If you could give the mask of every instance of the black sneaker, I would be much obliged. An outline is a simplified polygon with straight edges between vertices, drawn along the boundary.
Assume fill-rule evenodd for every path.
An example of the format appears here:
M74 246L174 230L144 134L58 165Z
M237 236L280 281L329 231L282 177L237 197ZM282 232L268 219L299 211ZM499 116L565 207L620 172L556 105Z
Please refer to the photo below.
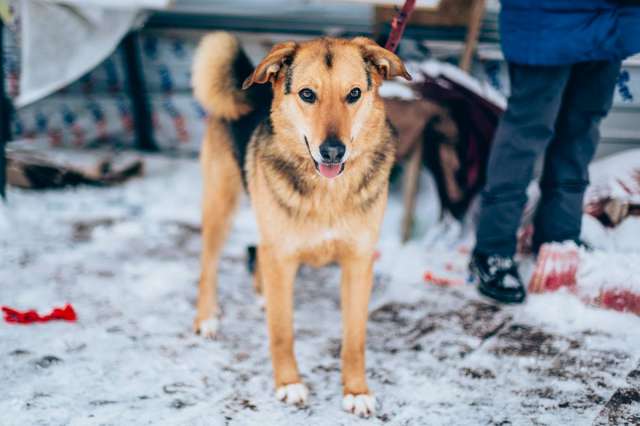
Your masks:
M526 291L519 274L515 261L510 257L504 257L495 255L489 256L478 254L473 254L469 267L471 275L478 284L478 289L480 293L499 302L506 303L522 303L526 296Z

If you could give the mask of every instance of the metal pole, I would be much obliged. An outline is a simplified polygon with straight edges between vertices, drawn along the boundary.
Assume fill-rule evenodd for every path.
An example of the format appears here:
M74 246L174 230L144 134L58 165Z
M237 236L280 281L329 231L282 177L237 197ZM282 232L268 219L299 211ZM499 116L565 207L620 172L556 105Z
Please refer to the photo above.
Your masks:
M152 119L151 114L142 67L139 48L137 41L137 33L131 31L124 39L122 44L123 50L123 55L127 78L127 88L132 106L136 139L137 145L139 149L149 151L157 151L157 146L153 138Z
M0 18L0 196L5 200L6 198L7 172L6 145L10 138L10 118L9 103L5 91L4 55L4 45L3 40L4 24Z

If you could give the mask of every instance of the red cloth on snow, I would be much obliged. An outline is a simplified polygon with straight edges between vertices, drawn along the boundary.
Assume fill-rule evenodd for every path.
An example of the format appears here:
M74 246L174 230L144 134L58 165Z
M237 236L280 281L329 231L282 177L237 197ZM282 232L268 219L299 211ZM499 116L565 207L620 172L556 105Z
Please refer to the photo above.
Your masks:
M54 308L48 315L41 315L35 310L20 311L4 306L1 308L4 313L5 322L19 324L28 324L38 322L46 322L55 320L76 321L77 317L76 313L71 304L67 304L62 308Z

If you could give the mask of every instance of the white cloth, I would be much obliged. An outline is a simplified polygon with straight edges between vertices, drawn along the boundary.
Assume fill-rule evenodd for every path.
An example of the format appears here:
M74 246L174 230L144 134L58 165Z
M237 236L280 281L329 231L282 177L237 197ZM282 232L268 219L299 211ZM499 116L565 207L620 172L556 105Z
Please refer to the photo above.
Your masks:
M94 67L112 53L121 40L135 23L141 8L160 8L169 4L169 0L72 0L63 2L48 0L20 0L21 42L21 59L20 92L16 102L17 107L25 106L54 92L72 82Z

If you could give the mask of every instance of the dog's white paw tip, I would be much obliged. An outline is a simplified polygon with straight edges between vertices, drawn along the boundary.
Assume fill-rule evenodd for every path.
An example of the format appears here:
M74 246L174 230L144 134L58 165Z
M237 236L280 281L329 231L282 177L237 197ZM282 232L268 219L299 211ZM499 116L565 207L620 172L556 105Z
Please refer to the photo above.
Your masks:
M256 304L259 308L264 309L266 304L265 299L262 295L256 295Z
M294 405L302 405L306 404L308 397L309 390L304 384L300 383L294 383L279 387L276 391L276 395L277 399L287 404Z
M219 318L213 317L206 320L200 321L197 324L195 328L197 333L206 338L212 339L216 337L218 331L219 325Z
M360 394L356 395L348 394L343 397L342 406L344 410L350 413L363 417L368 417L371 415L375 414L376 404L376 400L373 395L365 394Z

